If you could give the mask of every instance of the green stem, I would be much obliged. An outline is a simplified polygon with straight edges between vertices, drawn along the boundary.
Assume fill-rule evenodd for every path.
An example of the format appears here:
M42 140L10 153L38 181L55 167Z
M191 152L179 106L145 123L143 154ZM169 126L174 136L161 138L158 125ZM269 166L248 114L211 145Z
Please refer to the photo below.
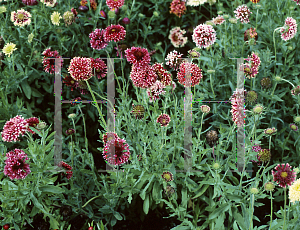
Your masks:
M289 81L285 79L281 78L281 80L285 81L292 85L294 89L296 87Z
M275 82L274 88L272 94L271 95L271 99L273 97L275 89L278 83L279 82ZM271 101L268 106L267 110L265 111L268 111L272 103L271 102L273 101Z
M143 43L145 43L145 40L148 34L148 30L151 22L154 16L153 14L152 17L151 17L149 22L147 28L146 32L144 36L144 39Z
M78 107L81 113L83 120L84 128L85 140L86 154L88 154L88 141L86 137L86 127L85 122L84 115L79 105L78 106ZM84 160L83 161L84 163Z
M200 129L198 133L198 141L196 150L196 152L198 148L200 143L200 136L202 129L202 125L204 114L203 112L201 119L201 125Z
M255 27L257 31L257 25L258 17L258 13L259 9L257 9L256 20L256 27Z
M284 219L283 226L283 230L285 229L286 214L286 186L284 189Z
M82 208L84 208L88 203L97 198L101 196L102 196L102 194L98 196L96 196L92 198L83 205Z
M251 207L251 218L250 223L249 230L251 229L251 226L253 226L253 221L252 223L254 208L254 194L252 194L252 203L250 200L251 204L250 203ZM253 230L253 227L252 228Z
M274 44L275 56L275 61L274 72L274 76L276 72L275 73L276 69L276 49L275 36L275 32L280 29L282 28L280 27L278 28L276 28L273 33L273 40Z
M234 45L233 36L233 24L231 24L231 28L232 42L231 53L233 53L233 43Z
M214 100L215 100L215 96L212 84L211 73L210 76L210 83L212 91L214 96Z
M282 158L281 160L283 163L283 158L284 148L286 144L286 143L289 138L291 131L291 129L288 135L287 140L286 138L283 144L282 154Z
M76 142L78 145L78 141L76 133L76 129L73 117L72 119L73 127L75 131L75 136Z
M244 47L244 46L247 42L248 41L244 42L243 46L242 47L242 57L243 59Z
M270 190L271 200L271 207L270 220L270 230L271 230L272 220L273 207L273 203L272 200L273 200L272 196L272 192Z
M130 17L133 9L134 3L135 5L135 0L133 0L133 4L132 4L130 12L128 16L129 19Z

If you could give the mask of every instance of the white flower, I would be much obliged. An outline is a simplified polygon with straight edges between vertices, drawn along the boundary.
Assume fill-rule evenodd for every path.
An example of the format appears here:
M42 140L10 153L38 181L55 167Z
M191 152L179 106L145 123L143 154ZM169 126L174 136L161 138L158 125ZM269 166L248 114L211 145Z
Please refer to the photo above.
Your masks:
M59 26L59 20L63 18L59 15L61 14L57 12L53 12L51 16L51 20L53 24Z

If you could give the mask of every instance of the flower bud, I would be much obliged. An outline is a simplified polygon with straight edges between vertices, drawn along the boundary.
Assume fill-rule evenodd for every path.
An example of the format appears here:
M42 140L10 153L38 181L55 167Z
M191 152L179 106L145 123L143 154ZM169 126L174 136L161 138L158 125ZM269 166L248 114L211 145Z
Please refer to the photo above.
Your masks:
M126 25L130 23L130 19L127 17L126 17L122 19L122 23Z
M224 20L225 19L229 19L230 16L228 14L224 14L226 15L223 15Z
M126 5L124 5L121 7L122 11L126 12L128 10L128 6Z
M275 79L275 81L280 82L281 81L281 77L280 76L276 76Z
M288 48L288 50L292 51L293 49L293 47L291 46L286 47Z
M263 15L264 16L266 16L268 14L264 12Z
M223 13L223 11L218 11L217 13L218 15L222 15Z
M221 7L223 6L223 3L219 2L221 3L218 3L218 6Z
M251 188L250 191L251 194L258 194L259 192L260 191L256 188Z
M110 10L108 13L108 18L112 18L111 19L115 18L116 15L114 11Z
M153 13L154 17L159 17L159 12L155 11Z
M209 113L210 111L210 107L206 105L201 105L203 106L200 106L201 111L204 113Z
M37 124L36 129L41 130L45 128L46 127L46 123L44 122L39 122L39 124Z
M144 14L140 13L137 15L141 18L144 18L146 16Z
M229 21L230 23L235 24L237 23L237 19L235 18L230 18Z
M253 113L256 114L261 114L263 110L263 106L259 104L257 105L253 108Z
M274 183L270 182L266 182L268 183L265 183L264 187L266 191L270 191L270 192L274 190L275 186Z
M73 113L71 114L70 115L69 113L68 118L73 119L77 117L77 115Z
M208 75L209 74L211 74L215 73L215 70L207 70Z
M4 6L0 6L0 14L6 12L6 7Z
M294 6L290 6L289 8L290 10L294 10L296 8Z
M101 15L99 16L103 18L101 19L106 19L107 17L106 13L104 13L106 12L102 10L98 13Z
M219 169L221 167L219 163L215 163L211 166L216 170Z
M263 7L259 4L257 4L256 7L257 9L261 9L259 8Z
M295 123L300 124L300 116L296 116L295 118L294 116L294 121Z

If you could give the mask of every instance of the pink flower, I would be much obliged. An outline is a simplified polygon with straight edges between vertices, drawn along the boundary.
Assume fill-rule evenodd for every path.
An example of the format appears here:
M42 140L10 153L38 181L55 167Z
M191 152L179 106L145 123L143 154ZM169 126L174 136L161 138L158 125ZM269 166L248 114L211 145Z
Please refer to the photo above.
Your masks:
M6 122L3 128L3 131L1 135L3 140L3 141L10 142L14 142L19 141L18 136L21 134L23 137L24 135L28 129L29 124L28 123L23 117L18 115L18 116L15 117Z
M161 127L165 127L169 125L169 123L171 120L169 115L167 114L161 114L157 119L157 123L160 123L161 125Z
M298 0L292 0L297 3L296 4L296 5L300 5L300 1Z
M201 71L202 71L198 66L193 63L183 62L185 63L181 63L180 67L180 71L177 74L178 82L184 86L185 86L187 82L185 82L186 72L187 72L187 68L189 68L190 75L191 87L193 87L196 85L198 85L203 76L202 75ZM189 85L188 83L187 85Z
M291 89L291 94L294 96L300 95L300 86L299 85L297 86L292 90Z
M151 66L154 68L154 69L158 77L157 80L158 80L166 86L170 85L172 84L172 80L171 73L168 72L168 71L164 69L162 64L160 63L156 63Z
M104 34L105 30L99 29L95 29L95 31L93 31L93 32L89 34L89 38L91 38L90 43L92 48L98 50L105 49L108 44L108 42L105 42L104 39Z
M170 32L169 36L168 38L170 39L173 46L178 48L183 47L184 47L187 42L187 37L182 36L187 32L185 30L181 30L180 27L174 27Z
M51 51L51 48L47 48L42 54L46 57L43 58L43 61L44 71L48 73L53 74L55 73L55 59L53 58L61 58L59 55L58 51ZM60 69L62 67L63 63L63 58L61 61ZM49 59L50 58L52 59Z
M111 9L115 8L119 8L123 6L124 5L124 1L126 0L106 0L106 2L107 6Z
M149 97L149 101L152 102L153 102L160 98L159 95L167 93L163 90L165 87L160 81L156 81L154 84L147 89L147 93Z
M105 77L107 73L107 66L104 61L99 58L93 59L95 58L91 58L92 63L93 73L94 75L94 70L95 70L97 78L100 79Z
M139 68L134 65L133 65L131 70L130 77L133 83L136 87L144 88L148 88L153 85L156 81L157 80L157 76L152 66L150 65L148 65L142 68Z
M215 18L213 18L212 22L216 25L224 23L225 19L223 18L224 17L219 15Z
M185 14L186 9L185 2L186 1L177 0L173 0L170 7L171 10L170 11L171 15L172 13L174 14L180 18L183 14Z
M193 31L193 33L192 38L198 48L205 48L210 46L214 44L216 40L216 32L211 25L201 24L200 23Z
M142 67L146 66L150 64L150 60L151 58L147 49L146 48L136 47L131 47L131 49L129 49L129 48L125 50L125 56L128 62L135 65L137 67Z
M242 24L247 24L249 22L249 18L250 14L252 14L247 6L248 5L240 5L242 6L238 6L234 12L235 13L235 17L240 20Z
M26 119L26 120L28 124L28 129L27 129L30 133L34 134L36 133L29 128L30 127L34 127L35 129L38 123L39 125L39 121L38 118L34 117L30 117L32 118Z
M73 79L77 81L82 80L86 80L90 79L93 75L92 70L92 63L91 58L89 58L73 57L75 58L71 59L70 65L68 69L68 71Z
M108 42L113 41L118 42L124 39L126 35L126 31L124 27L120 25L111 25L106 28L103 37L104 35L104 41Z
M287 41L293 38L297 32L297 24L296 20L291 17L287 17L285 21L285 26L280 29L281 34L281 38L285 41Z
M286 185L291 186L294 181L295 181L296 177L296 173L293 169L291 172L291 167L288 163L286 164L278 164L275 168L276 172L272 170L273 180L274 182L278 183L280 187L285 188L286 188Z
M107 133L103 135L103 141L106 146L107 142L107 141L114 140L114 139L118 139L119 138L117 134L113 132L107 132Z
M246 77L250 79L255 77L258 73L258 70L261 62L259 57L253 51L251 59L250 57L245 60L250 61L250 64L244 64L244 72L246 76Z
M103 150L103 157L109 164L114 165L120 165L125 163L128 162L130 154L129 150L129 146L124 139L118 138L117 139L109 140L106 144Z
M167 56L165 60L166 62L167 60L166 65L167 65L171 68L173 68L177 71L178 70L180 65L183 61L185 59L179 59L181 58L183 54L180 53L174 50L175 51L170 52Z
M11 151L6 154L7 159L5 160L4 173L7 176L12 180L15 179L24 179L31 171L29 165L24 161L29 160L29 159L23 150L18 149L14 149L16 150Z
M246 115L244 111L244 94L246 91L247 90L240 89L236 89L236 90L230 99L231 101L232 107L231 111L232 115L232 119L238 127L243 127L241 126L245 123L244 121L244 117L245 119Z

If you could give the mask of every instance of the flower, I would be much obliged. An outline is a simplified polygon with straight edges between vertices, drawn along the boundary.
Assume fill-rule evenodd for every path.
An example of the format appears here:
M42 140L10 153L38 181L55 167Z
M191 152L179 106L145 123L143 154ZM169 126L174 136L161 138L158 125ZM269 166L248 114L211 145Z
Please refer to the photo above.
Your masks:
M170 14L174 14L180 18L183 14L185 14L186 9L185 2L186 1L177 0L173 0L170 7L171 11L170 9Z
M19 141L18 137L21 133L22 137L28 130L28 124L26 120L21 116L17 115L16 117L12 118L4 124L3 131L1 134L2 138L3 141L10 142L14 142Z
M66 130L66 134L69 135L71 135L75 133L75 130L71 128L70 128Z
M274 183L270 182L266 182L264 185L265 190L270 192L274 191L275 186Z
M94 69L95 70L97 78L100 79L105 77L107 73L107 66L104 61L99 58L93 59L95 58L91 58L92 64L93 73L94 73Z
M223 16L218 15L217 17L212 19L212 21L215 25L219 25L225 22L225 18L224 20Z
M11 21L15 24L13 25L18 26L22 27L26 25L30 25L31 21L31 16L32 18L31 14L23 9L19 9L21 10L17 10L17 12L13 11L12 13L11 11Z
M250 0L251 2L256 4L257 3L261 0Z
M146 48L136 47L135 48L134 46L129 49L129 48L125 50L125 56L128 62L135 65L135 67L142 67L146 66L150 64L150 60L151 58L147 49Z
M269 149L261 149L258 151L257 158L260 162L265 162L270 161L271 157L271 154Z
M102 18L105 19L107 18L107 16L105 12L106 11L101 10L99 13Z
M57 2L56 4L57 0L39 0L47 6L52 7L53 7L57 4Z
M105 49L108 44L109 43L104 40L104 36L105 30L99 29L95 29L94 31L89 34L89 38L91 38L90 43L92 48L98 50Z
M206 0L187 0L187 5L190 6L198 6L203 4L208 1Z
M104 39L104 41L108 42L113 41L118 42L122 40L124 40L125 36L126 36L126 32L124 27L120 25L111 25L106 28L103 35Z
M162 175L161 175L163 179L167 182L173 181L173 174L171 172L167 171L165 171L165 173L164 171Z
M271 136L272 135L276 133L277 131L277 129L273 127L274 128L268 128L264 130L264 133Z
M173 68L177 71L179 68L182 61L183 63L184 59L179 60L181 59L179 58L181 58L183 54L180 53L174 50L168 54L165 60L166 62L167 60L166 65L167 65L171 68Z
M229 21L230 23L235 24L237 23L237 19L235 18L230 18Z
M289 196L290 202L295 203L296 201L300 201L300 179L296 180L289 188Z
M28 131L33 134L34 134L36 133L29 128L29 127L33 127L37 129L37 127L36 127L39 123L39 119L35 117L30 117L32 118L26 119L26 121L28 124L28 126L27 131Z
M295 116L294 118L294 122L298 124L300 124L300 116Z
M244 41L249 41L251 39L255 39L256 42L258 38L258 36L256 30L256 28L253 29L252 27L248 29L247 29L244 34ZM255 42L254 44L256 44Z
M128 162L130 154L129 150L129 146L124 139L117 138L113 140L109 140L106 144L103 150L103 157L109 164L116 165L120 165L125 163Z
M167 86L172 84L172 77L171 73L170 73L166 70L164 69L162 64L160 63L156 63L152 65L152 66L156 73L158 77L157 80L158 80L162 83L163 83L164 86Z
M231 111L232 115L232 119L238 127L242 127L245 122L244 119L246 116L244 109L244 95L243 95L246 90L242 89L236 89L236 90L230 99L231 101L232 107Z
M170 32L169 36L168 38L170 39L173 46L178 48L183 47L184 47L187 42L187 37L182 36L187 32L185 30L181 30L180 27L174 27Z
M47 122L42 121L40 123L39 121L39 125L38 123L36 127L38 130L41 130L45 128L47 124L45 123Z
M106 2L107 6L111 9L115 8L119 8L123 6L124 5L124 1L126 0L106 0Z
M253 188L250 189L250 193L253 194L258 194L259 192L259 190L258 189L253 187Z
M51 74L54 74L55 70L55 59L53 58L62 58L59 55L58 51L51 51L51 48L48 48L41 54L45 56L43 59L43 61L44 71ZM60 68L63 64L63 59L61 59L61 61Z
M114 140L119 138L117 134L113 132L105 132L107 133L103 135L102 139L105 145L107 144L107 140L108 141Z
M262 87L267 89L271 87L272 86L272 82L270 78L266 77L265 77L263 78L262 78L261 82L260 82Z
M165 85L159 81L157 80L156 82L147 89L147 91L146 91L149 97L149 101L152 102L157 101L155 100L159 99L159 95L167 93L163 90L165 87Z
M259 57L258 56L258 55L253 52L252 51L252 56L247 58L246 60L251 62L249 63L251 64L244 64L244 72L246 76L246 77L250 79L255 77L258 73L258 70L261 62Z
M7 176L12 180L15 179L24 179L31 171L29 165L24 161L29 160L29 159L23 150L17 148L7 153L6 154L7 159L5 160L4 173Z
M221 167L219 163L215 162L217 163L215 163L212 165L213 169L217 170Z
M159 12L158 11L154 11L153 14L154 17L159 17Z
M298 0L292 0L297 3L296 4L296 5L300 5L300 1Z
M53 24L59 26L60 20L61 19L63 18L59 15L61 14L59 13L55 11L56 12L53 12L51 16L51 20Z
M134 65L133 65L131 70L130 77L130 78L135 86L137 87L144 88L148 88L154 84L158 78L152 66L150 65L148 65L142 68L139 68Z
M200 23L193 31L193 33L192 38L198 48L206 48L214 44L216 40L216 32L211 25L201 24Z
M291 166L287 163L285 164L278 164L275 168L276 172L272 170L273 180L274 182L278 183L280 187L285 188L286 188L286 185L291 186L291 184L295 181L296 177L296 174L293 169L291 172Z
M70 65L68 69L68 71L73 79L77 81L82 80L88 80L93 76L92 71L92 63L91 58L89 58L73 57L75 58L71 59Z
M83 95L88 93L87 87L88 89L88 87L85 81L80 80L76 82L75 83L75 87L79 90L82 95L83 93Z
M66 163L62 161L59 163L59 167L63 167L67 170L65 174L63 173L61 173L62 176L66 176L66 177L68 180L72 177L73 173L71 170L72 170L72 167Z
M189 50L188 53L188 57L191 58L198 58L202 55L194 49L191 50Z
M254 144L256 145L252 146L252 151L257 152L259 152L261 150L261 146L258 144Z
M145 110L144 106L140 105L136 105L136 106L133 104L132 103L133 108L134 109L130 112L134 114L136 119L142 119L144 116Z
M180 64L180 69L177 74L177 77L179 81L179 83L183 85L183 86L188 85L191 83L191 87L195 87L194 86L199 84L200 81L203 77L201 72L202 70L197 65L193 63L184 62ZM192 82L186 82L185 78L186 76L186 72L187 72L189 71L191 76L190 81ZM189 70L186 69L188 68Z
M76 14L75 16L74 12L70 11L66 11L63 15L64 23L65 21L65 26L69 26L70 25L74 22L75 22Z
M7 43L2 50L4 54L10 57L10 56L13 52L14 51L18 49L14 47L16 47L17 46L13 43Z
M68 119L69 118L73 119L77 117L77 115L73 113L72 113L68 115Z
M300 86L299 85L296 87L292 90L291 89L291 94L294 96L300 95Z
M249 18L250 14L252 14L247 6L247 5L243 4L245 5L238 6L234 12L235 13L235 17L240 20L242 24L247 24L249 22Z
M253 108L253 113L257 114L261 114L263 110L263 106L259 104L257 105Z
M122 19L122 23L126 25L130 23L130 19L127 17L126 17Z
M77 87L76 86L76 82L70 75L66 75L64 79L63 78L63 83L70 87L71 87L71 91L73 91L73 88Z
M119 44L118 46L113 49L116 49L117 51L117 56L121 56L119 57L123 58L124 52L127 48L128 48L126 44Z
M167 114L161 114L157 119L157 123L160 123L161 125L161 127L165 127L169 125L169 123L171 120L169 115Z
M6 12L7 11L5 6L0 6L0 14Z
M206 139L210 147L213 147L215 144L216 146L216 144L218 140L218 135L216 131L212 130L211 130L209 131L208 131L206 135Z
M294 131L298 131L298 126L294 124L290 124L290 128Z
M297 24L296 20L291 17L287 17L285 21L285 23L284 27L281 27L280 32L281 32L281 36L282 40L287 41L293 38L297 32Z
M34 36L32 32L31 34L28 35L28 43L31 43L33 39Z
M90 5L93 9L94 10L98 9L97 8L97 4L95 0L90 0ZM80 4L82 5L80 6L86 6L88 4L87 0L81 0Z
M200 108L203 113L209 113L210 111L210 107L206 105L201 105Z
M249 104L255 103L255 101L256 101L258 97L256 92L254 91L248 91L250 92L246 92L246 98L247 102L251 103Z

